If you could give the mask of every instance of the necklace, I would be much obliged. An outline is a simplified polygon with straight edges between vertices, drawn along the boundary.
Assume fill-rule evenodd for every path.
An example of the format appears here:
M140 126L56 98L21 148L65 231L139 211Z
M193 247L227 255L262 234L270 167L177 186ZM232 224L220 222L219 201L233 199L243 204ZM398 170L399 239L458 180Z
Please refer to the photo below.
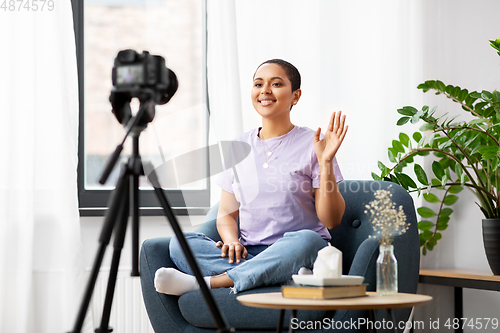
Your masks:
M263 144L263 150L265 159L265 163L263 164L263 168L266 169L269 167L269 161L274 152L280 145L288 134L294 127L293 123L289 130L278 143L276 146L271 149L268 147L261 132L259 133L260 135L261 141ZM266 154L266 147L268 151Z

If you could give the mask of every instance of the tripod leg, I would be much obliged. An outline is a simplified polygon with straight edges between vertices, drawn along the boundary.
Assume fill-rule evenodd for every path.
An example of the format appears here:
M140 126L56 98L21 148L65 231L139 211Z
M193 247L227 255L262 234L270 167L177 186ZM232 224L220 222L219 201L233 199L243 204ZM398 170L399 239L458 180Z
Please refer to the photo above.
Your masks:
M121 207L115 228L114 249L110 271L108 279L108 283L106 291L105 303L104 304L100 327L94 331L97 333L108 333L113 331L109 326L109 322L116 283L120 259L124 243L127 227L129 212L129 181L125 181L125 189L122 193L122 203Z
M106 248L109 243L115 225L116 217L119 212L121 205L120 205L123 192L128 178L125 165L122 165L119 178L115 189L112 193L110 200L109 209L106 215L106 218L99 239L99 247L96 255L91 273L82 301L72 333L80 333L82 328L96 282L105 252Z
M131 276L140 276L139 267L139 202L139 175L142 170L142 163L140 163L140 159L136 159L134 163L136 164L134 167L134 173L132 176L132 188L131 192L132 196L132 269ZM134 140L134 145L136 144Z
M148 176L150 182L153 186L157 197L178 239L187 260L197 280L206 303L211 313L212 317L218 328L217 332L219 333L234 332L234 328L231 328L228 324L212 296L210 291L204 280L199 267L188 244L186 239L184 236L175 216L172 211L168 201L159 183L156 173L153 170Z

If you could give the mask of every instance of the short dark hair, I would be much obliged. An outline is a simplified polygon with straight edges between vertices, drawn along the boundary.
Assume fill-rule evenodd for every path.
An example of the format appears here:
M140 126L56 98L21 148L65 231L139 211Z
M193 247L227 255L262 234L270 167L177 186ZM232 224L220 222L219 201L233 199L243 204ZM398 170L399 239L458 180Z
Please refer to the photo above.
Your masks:
M285 70L289 80L291 81L292 87L292 92L298 89L300 89L301 82L301 78L300 74L298 70L295 66L288 62L284 60L280 59L272 59L264 62L257 67L257 71L262 65L271 63L272 64L276 64L278 65Z

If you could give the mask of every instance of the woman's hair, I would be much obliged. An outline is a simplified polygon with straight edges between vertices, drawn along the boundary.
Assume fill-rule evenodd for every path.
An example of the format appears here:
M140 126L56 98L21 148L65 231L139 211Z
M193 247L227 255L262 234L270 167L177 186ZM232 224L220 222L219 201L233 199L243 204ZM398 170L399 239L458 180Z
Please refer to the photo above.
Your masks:
M298 70L295 66L288 62L284 60L280 59L272 59L264 62L257 67L257 71L262 65L267 64L276 64L278 65L285 70L289 80L291 81L292 87L292 92L298 89L300 89L301 82L301 78L300 74Z

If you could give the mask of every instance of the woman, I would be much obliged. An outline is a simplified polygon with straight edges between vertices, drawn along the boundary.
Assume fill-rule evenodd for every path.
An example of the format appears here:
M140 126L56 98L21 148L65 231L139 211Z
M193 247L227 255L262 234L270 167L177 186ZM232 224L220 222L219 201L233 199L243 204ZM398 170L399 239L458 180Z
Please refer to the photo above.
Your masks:
M265 62L258 67L254 75L251 95L253 106L262 118L262 127L239 136L236 140L248 143L251 147L251 155L234 168L224 173L218 180L222 190L217 221L217 228L222 241L216 242L201 234L187 233L186 238L194 253L209 288L224 288L231 287L238 292L259 286L286 282L303 267L311 268L320 249L327 245L330 235L327 229L332 229L339 225L345 209L345 204L336 184L342 179L335 157L348 129L341 112L333 113L325 135L321 138L321 127L315 131L292 124L290 117L291 109L301 98L300 74L294 66L284 60L274 59ZM181 295L187 292L197 290L199 286L186 261L176 237L170 243L171 259L181 271L171 268L161 268L155 274L155 286L158 292L175 295Z

